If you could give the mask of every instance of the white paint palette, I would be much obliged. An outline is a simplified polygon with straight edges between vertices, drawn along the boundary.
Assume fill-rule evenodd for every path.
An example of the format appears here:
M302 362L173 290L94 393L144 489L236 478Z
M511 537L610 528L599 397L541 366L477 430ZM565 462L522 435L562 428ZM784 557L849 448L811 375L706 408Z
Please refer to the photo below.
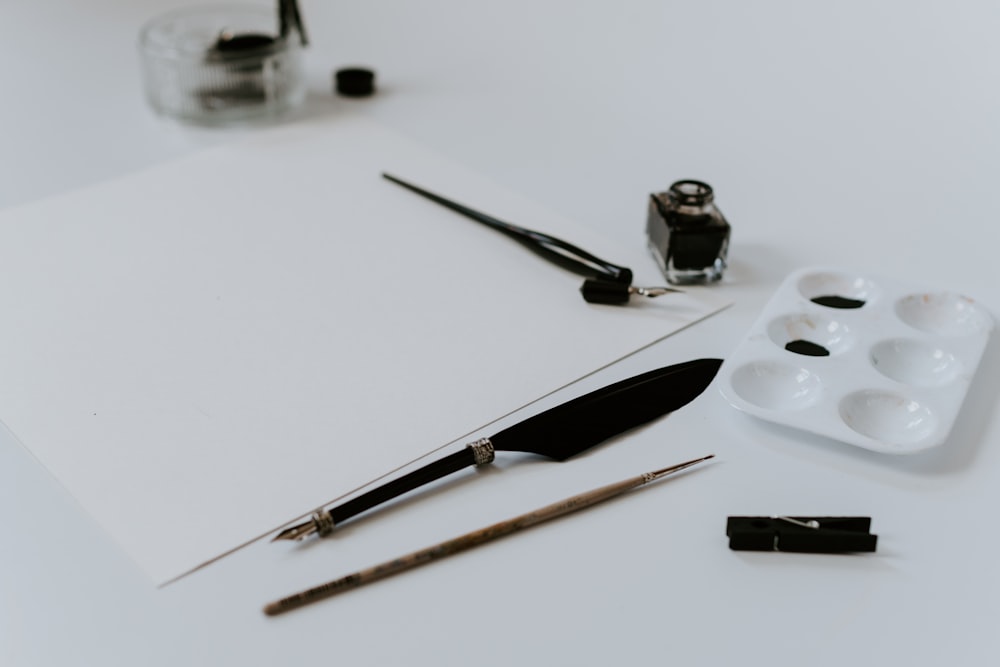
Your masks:
M986 309L969 297L949 291L927 291L886 279L834 268L814 267L797 270L785 279L741 343L720 370L720 392L734 407L763 419L812 432L867 449L892 454L915 453L941 444L946 440L978 366L994 323Z

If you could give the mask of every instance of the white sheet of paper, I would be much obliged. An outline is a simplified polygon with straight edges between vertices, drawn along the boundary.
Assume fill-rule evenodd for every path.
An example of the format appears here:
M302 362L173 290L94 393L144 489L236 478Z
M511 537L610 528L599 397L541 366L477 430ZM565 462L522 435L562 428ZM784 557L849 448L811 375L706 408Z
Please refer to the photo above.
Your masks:
M719 309L685 294L665 297L626 308L588 305L576 293L581 279L536 257L515 242L386 181L379 174L386 171L494 215L566 239L623 265L635 257L362 118L344 118L268 131L247 140L77 192L0 213L0 418L157 583L162 583ZM640 241L641 220L624 232Z

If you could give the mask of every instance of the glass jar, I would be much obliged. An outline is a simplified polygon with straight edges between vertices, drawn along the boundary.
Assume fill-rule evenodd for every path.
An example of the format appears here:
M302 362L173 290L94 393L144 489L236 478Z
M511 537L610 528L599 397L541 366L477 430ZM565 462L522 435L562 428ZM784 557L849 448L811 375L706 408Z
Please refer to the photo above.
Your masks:
M668 191L651 194L646 229L649 247L668 282L672 284L703 284L715 282L722 278L725 268L731 229L729 224L715 205L713 189L706 183L694 180L681 180L672 184Z
M141 31L139 44L146 95L151 106L158 113L192 123L215 125L277 115L300 104L305 99L306 83L303 61L304 34L299 26L283 33L276 33L279 16L273 11L262 7L238 5L220 5L181 9L160 16L146 24Z

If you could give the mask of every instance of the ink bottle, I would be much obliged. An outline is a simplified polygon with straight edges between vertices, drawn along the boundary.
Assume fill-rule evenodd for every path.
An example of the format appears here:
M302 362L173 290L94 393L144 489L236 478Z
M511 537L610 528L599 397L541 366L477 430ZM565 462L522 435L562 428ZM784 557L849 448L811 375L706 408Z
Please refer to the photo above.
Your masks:
M715 204L713 190L708 184L693 180L681 180L672 184L667 192L653 193L650 198L646 231L650 249L668 282L672 284L702 284L716 282L722 278L725 268L731 228Z

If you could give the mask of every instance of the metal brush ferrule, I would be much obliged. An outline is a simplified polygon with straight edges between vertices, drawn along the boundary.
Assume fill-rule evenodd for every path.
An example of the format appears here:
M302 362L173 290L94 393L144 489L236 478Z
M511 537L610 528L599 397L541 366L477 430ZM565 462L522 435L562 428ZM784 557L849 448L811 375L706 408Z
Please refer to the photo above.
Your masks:
M482 438L467 445L467 448L472 450L474 457L474 462L476 466L488 464L495 460L495 451L492 442L487 438Z

